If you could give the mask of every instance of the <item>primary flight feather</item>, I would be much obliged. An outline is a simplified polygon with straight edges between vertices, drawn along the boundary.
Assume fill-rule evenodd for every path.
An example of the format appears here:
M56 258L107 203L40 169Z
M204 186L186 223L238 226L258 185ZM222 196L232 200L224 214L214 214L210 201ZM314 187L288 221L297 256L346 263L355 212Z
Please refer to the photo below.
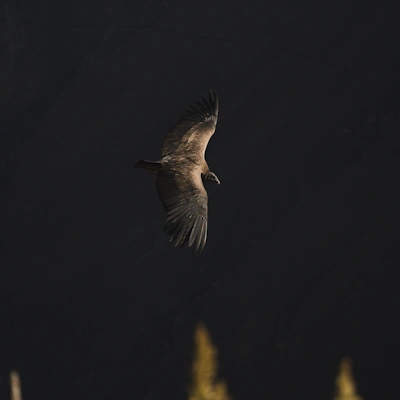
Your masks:
M162 146L162 158L158 161L139 160L134 167L143 168L157 175L156 183L158 195L164 207L166 214L165 232L170 236L170 241L174 242L175 246L182 246L187 242L189 247L194 246L195 251L202 251L206 243L208 222L208 196L202 181L211 181L220 184L218 177L210 170L205 159L205 153L209 140L215 131L218 118L218 98L215 92L210 91L208 98L203 97L201 102L197 100L197 106L193 105L182 113L178 122L165 136Z

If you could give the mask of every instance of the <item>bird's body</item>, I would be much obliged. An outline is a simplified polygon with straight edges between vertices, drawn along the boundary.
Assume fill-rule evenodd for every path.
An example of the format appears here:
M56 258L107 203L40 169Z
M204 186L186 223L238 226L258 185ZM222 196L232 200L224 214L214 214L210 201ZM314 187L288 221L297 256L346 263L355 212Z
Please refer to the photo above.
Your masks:
M203 184L206 180L220 183L215 174L211 172L205 159L205 152L209 141L215 130L218 118L218 99L216 93L210 92L208 99L204 98L202 103L197 102L197 107L191 106L191 109L182 114L180 120L166 135L162 147L162 158L158 161L150 161L140 160L136 163L135 168L143 168L157 175L157 192L167 214L165 229L167 234L171 235L171 241L175 241L175 246L181 246L188 242L189 246L194 245L195 251L201 251L206 243L208 220L208 196Z

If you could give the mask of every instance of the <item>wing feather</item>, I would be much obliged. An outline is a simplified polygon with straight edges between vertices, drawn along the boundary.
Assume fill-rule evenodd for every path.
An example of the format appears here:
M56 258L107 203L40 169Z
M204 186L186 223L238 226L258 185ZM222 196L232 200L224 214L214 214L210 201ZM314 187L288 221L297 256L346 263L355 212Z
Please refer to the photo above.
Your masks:
M190 137L190 146L192 150L196 150L204 154L207 145L212 135L214 134L218 118L219 103L216 92L209 91L209 95L208 99L203 96L201 102L197 101L197 105L190 105L190 109L185 110L181 115L178 122L165 136L162 146L162 157L173 154L182 144L188 144Z
M202 251L206 242L207 232L208 206L208 198L207 193L202 183L200 171L193 170L190 174L174 173L170 173L162 170L158 175L157 180L157 188L158 194L166 212L165 232L171 236L169 241L174 242L175 246L183 246L187 241L189 247L194 246L195 251Z

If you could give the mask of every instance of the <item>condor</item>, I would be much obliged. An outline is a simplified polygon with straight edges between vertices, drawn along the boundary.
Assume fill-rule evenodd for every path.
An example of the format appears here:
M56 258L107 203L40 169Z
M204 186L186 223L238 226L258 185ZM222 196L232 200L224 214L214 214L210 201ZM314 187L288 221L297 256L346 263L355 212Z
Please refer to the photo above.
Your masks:
M189 247L194 246L195 252L201 252L205 245L207 237L208 219L208 196L202 181L211 181L220 184L218 177L210 170L205 158L205 153L209 140L215 131L218 118L218 98L215 92L210 91L208 99L203 97L201 102L197 101L197 106L193 105L182 113L178 122L165 136L162 146L162 158L158 161L139 160L134 167L148 170L157 175L156 182L158 195L164 207L166 214L165 232L170 236L170 240L176 246L182 246L187 242Z

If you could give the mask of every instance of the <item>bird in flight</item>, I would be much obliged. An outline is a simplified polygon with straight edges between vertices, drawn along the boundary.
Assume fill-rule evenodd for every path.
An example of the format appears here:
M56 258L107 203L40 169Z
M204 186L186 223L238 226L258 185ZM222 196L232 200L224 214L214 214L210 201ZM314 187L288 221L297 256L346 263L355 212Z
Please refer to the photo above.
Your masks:
M170 236L170 242L174 242L174 246L182 246L187 242L189 247L194 246L195 252L201 252L205 245L207 237L208 217L208 197L203 182L208 181L220 183L218 177L210 170L205 158L205 153L209 140L215 131L218 118L218 98L215 92L210 91L208 98L202 97L202 102L197 101L197 106L193 105L182 113L178 122L165 136L162 146L162 158L158 161L139 160L134 167L145 169L156 175L156 185L158 194L166 213L166 222L164 228L165 232Z

